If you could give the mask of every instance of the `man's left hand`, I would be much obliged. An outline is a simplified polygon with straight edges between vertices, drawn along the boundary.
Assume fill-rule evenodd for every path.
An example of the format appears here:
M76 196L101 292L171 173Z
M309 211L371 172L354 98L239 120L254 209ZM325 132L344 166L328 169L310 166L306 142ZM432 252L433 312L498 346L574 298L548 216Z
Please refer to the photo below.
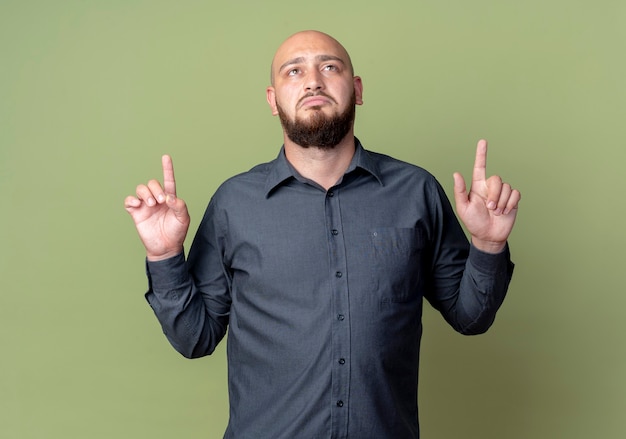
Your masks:
M486 140L480 140L477 145L475 162L470 190L468 194L465 181L460 173L454 173L454 191L457 214L471 235L473 245L484 252L497 253L504 249L506 242L515 222L521 195L519 191L511 188L510 184L504 183L500 177L496 175L486 178L486 168L487 144Z

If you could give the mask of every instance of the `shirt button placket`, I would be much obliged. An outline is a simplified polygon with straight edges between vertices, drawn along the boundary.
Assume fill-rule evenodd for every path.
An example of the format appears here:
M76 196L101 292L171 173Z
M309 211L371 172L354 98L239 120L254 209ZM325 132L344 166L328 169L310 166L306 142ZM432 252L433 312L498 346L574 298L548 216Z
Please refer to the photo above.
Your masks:
M328 240L330 259L330 266L333 267L332 274L332 297L333 307L336 317L334 321L332 332L332 356L336 359L331 372L332 387L331 392L335 407L332 412L332 437L347 437L348 415L347 407L349 393L349 369L347 364L346 355L350 352L349 309L347 273L346 269L347 265L344 240L342 228L338 190L327 191L326 202L326 219L330 232Z

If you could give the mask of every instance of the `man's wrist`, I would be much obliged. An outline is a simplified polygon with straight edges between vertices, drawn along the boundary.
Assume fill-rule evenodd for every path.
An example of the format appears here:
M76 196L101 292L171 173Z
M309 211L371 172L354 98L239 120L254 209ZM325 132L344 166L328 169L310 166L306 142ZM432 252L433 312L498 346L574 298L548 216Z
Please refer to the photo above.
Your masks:
M507 241L500 242L498 241L487 241L479 239L472 237L472 243L474 247L481 251L488 253L494 254L501 253L505 249Z
M153 262L162 261L176 256L182 253L183 250L182 247L179 249L173 250L160 254L152 254L147 252L146 257L148 261Z

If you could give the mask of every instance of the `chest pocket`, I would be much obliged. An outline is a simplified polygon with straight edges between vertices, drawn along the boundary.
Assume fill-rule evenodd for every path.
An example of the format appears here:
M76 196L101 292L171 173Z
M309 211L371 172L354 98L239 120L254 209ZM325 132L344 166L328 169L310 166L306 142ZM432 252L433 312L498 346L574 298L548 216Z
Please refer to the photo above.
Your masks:
M424 274L422 265L424 257L423 252L426 246L424 234L420 228L377 228L370 231L372 266L370 270L371 276L371 285L380 295L381 303L390 302L406 302L416 297Z

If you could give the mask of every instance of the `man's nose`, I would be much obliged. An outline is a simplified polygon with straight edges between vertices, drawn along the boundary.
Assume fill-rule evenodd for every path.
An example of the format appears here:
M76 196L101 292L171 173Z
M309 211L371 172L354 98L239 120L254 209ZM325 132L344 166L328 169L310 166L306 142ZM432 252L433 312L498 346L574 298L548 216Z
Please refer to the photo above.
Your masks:
M309 72L306 78L305 85L305 89L308 91L313 91L320 90L324 88L324 84L323 79L320 72L316 70Z

